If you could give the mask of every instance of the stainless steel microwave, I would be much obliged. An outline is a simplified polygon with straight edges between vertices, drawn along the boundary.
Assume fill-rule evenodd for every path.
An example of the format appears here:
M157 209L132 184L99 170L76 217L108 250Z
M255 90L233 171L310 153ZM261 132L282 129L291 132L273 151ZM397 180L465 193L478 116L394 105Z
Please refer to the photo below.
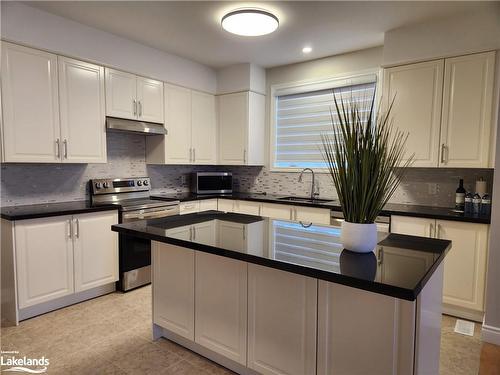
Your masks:
M193 172L191 178L191 192L198 194L228 194L232 193L233 189L233 184L232 173L228 172Z

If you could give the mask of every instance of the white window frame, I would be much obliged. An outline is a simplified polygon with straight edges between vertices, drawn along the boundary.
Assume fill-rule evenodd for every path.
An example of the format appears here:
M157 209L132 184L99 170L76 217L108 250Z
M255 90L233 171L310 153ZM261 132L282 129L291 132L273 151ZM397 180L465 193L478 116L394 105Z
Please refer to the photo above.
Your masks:
M299 172L304 168L283 168L275 167L276 129L276 105L278 96L290 95L347 86L352 85L370 83L376 82L375 99L375 106L374 110L376 111L376 106L379 102L382 89L381 84L382 80L380 79L382 72L380 68L370 69L360 71L340 74L321 79L308 80L272 85L270 89L270 133L269 137L270 141L269 146L269 170L274 173L285 172ZM328 168L313 168L316 173L328 173Z

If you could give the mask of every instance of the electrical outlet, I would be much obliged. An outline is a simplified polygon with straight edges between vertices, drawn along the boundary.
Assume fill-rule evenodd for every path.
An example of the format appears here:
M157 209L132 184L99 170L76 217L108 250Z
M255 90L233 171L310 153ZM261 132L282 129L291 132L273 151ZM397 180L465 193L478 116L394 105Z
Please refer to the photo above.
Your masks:
M436 195L438 193L439 189L439 185L436 183L428 183L428 194L432 195Z
M187 182L187 176L185 175L181 175L181 184L185 185Z

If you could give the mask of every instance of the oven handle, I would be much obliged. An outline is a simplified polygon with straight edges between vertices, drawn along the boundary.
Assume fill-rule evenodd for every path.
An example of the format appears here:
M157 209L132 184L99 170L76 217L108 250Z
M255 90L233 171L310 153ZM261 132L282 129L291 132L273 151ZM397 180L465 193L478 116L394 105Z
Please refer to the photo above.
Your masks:
M162 217L174 215L176 213L178 213L179 207L177 206L175 207L174 207L163 209L159 211L156 211L148 213L124 213L122 217L125 222L125 220L134 219L146 219Z

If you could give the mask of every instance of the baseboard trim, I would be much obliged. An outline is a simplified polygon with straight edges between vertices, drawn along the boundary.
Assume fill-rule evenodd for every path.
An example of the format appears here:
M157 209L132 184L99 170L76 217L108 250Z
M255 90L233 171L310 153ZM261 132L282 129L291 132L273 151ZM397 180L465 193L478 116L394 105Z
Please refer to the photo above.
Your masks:
M474 321L479 323L483 323L484 313L479 311L475 311L470 309L459 307L447 304L448 303L443 303L443 311L442 309L443 314Z
M482 341L486 342L500 346L500 328L498 327L490 326L483 324L482 329L482 333L481 337Z
M205 357L234 372L241 375L258 375L259 373L239 363L225 357L224 356L206 348L201 345L194 342L158 325L153 323L153 339L156 340L163 337L180 345L204 357Z
M116 290L116 282L108 284L70 295L53 300L28 307L19 310L19 321L25 320L35 316L40 315L55 310L71 305L87 300L113 292Z

